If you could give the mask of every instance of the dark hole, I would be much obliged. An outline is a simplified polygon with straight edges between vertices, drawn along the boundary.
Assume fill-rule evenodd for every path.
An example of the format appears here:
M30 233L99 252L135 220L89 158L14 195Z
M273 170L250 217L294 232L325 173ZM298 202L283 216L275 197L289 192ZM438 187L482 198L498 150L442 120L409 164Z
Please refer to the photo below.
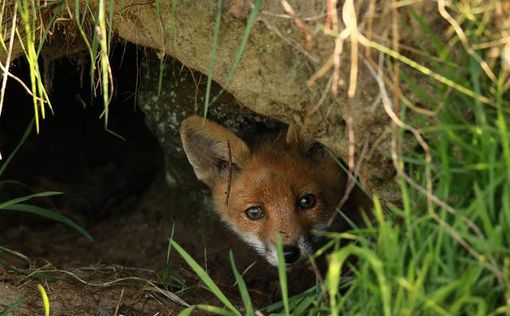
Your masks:
M54 74L52 84L51 99L53 106L53 114L47 107L44 119L40 119L40 134L36 134L35 129L12 161L2 179L15 179L24 185L5 185L0 188L5 195L15 196L48 190L65 192L65 196L53 199L57 208L75 211L87 219L101 218L116 212L128 212L130 208L124 208L130 200L137 197L151 182L163 165L162 155L156 140L146 127L143 113L136 108L135 99L137 68L136 48L130 46L127 50L119 46L114 52L112 58L112 69L115 75L115 93L109 108L108 129L104 127L105 121L100 117L104 109L101 95L94 96L90 83L89 70L90 65L79 66L81 59L61 59L53 62ZM19 141L24 130L34 115L32 99L18 84L11 80L7 88L6 101L0 121L0 140L2 153L5 159ZM14 74L29 83L27 64L20 58L13 67Z

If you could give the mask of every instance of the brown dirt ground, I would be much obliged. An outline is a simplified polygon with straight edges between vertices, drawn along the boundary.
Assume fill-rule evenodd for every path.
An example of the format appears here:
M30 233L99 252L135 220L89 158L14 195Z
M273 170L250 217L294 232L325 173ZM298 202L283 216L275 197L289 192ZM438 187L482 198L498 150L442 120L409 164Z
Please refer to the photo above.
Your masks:
M0 268L0 306L12 304L21 298L23 305L12 315L28 315L41 313L41 299L36 286L40 283L44 285L49 295L53 315L112 315L117 307L123 315L170 315L183 308L182 304L177 304L157 290L150 282L161 288L175 293L183 300L191 304L207 301L217 303L206 291L200 289L201 284L188 267L182 264L174 250L171 255L172 267L169 274L185 283L171 282L166 289L157 273L165 270L168 241L175 223L174 238L204 266L223 289L236 303L240 302L234 282L228 258L228 250L232 248L237 258L239 271L246 271L245 277L256 305L260 308L279 298L276 272L213 218L207 214L200 216L201 210L194 210L192 202L186 200L185 194L171 191L159 176L133 207L132 213L99 222L88 229L96 240L90 241L59 225L48 225L40 228L23 225L7 228L0 244L33 258L30 270L24 270L22 265L11 258L2 257L21 269L17 273Z

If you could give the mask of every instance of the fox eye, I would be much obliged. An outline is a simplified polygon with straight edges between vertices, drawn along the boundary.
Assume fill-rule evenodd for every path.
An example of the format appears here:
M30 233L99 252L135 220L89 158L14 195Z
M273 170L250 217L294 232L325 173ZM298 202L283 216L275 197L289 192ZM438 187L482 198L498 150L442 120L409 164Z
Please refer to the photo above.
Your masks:
M306 210L310 209L314 207L316 203L316 199L314 195L310 193L308 193L299 198L298 203L298 208L301 210Z
M264 212L262 208L257 206L253 207L251 207L245 210L245 213L248 219L251 220L258 220L264 217Z

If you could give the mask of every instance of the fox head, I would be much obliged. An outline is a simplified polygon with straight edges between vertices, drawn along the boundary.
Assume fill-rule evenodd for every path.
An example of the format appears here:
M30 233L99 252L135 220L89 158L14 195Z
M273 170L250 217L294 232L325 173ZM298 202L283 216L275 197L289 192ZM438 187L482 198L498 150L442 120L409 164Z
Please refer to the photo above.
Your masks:
M216 209L222 220L248 244L252 247L272 265L277 265L276 237L278 233L282 236L285 261L289 265L312 254L317 239L310 233L314 229L326 229L344 192L345 176L336 162L312 139L301 137L290 128L286 137L272 137L262 136L251 145L220 125L197 116L191 116L182 122L180 132L185 152L198 178L210 187Z

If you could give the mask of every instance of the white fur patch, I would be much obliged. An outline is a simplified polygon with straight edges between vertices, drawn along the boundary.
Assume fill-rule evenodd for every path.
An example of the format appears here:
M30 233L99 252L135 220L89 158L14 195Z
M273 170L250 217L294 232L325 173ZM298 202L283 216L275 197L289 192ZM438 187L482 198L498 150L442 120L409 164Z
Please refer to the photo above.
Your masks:
M306 258L312 255L313 253L313 249L312 244L310 241L306 240L304 236L301 236L298 241L298 246L300 250L302 259Z
M237 228L233 223L225 222L230 229L240 237L243 241L256 250L257 254L265 256L266 254L266 248L265 244L261 241L253 234L244 233L240 232Z
M252 235L248 235L244 234L246 235L240 235L241 239L253 248L261 255L265 255L265 247L264 243L259 240L256 236Z
M271 245L268 245L265 257L269 264L273 265L274 266L278 266L278 260L277 253L275 245L269 244Z

